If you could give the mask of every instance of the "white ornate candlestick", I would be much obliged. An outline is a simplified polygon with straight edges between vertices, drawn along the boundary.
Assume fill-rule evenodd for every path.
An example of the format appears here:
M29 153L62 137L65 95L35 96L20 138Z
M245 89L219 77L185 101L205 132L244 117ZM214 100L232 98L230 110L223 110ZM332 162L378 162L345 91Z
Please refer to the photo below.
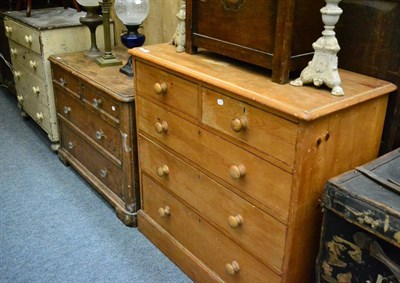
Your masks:
M182 3L179 11L176 16L178 19L178 24L174 34L172 38L168 43L176 46L176 52L184 52L185 50L186 39L185 30L186 9L186 0L182 0Z
M326 6L321 9L322 18L324 25L324 30L321 37L312 45L315 51L312 61L309 62L307 67L302 71L300 77L295 80L290 82L291 85L298 86L312 82L315 86L326 85L332 89L331 94L337 96L341 96L345 94L341 86L341 80L338 71L338 59L336 54L341 49L335 36L334 27L342 13L342 9L338 5L341 0L326 0Z

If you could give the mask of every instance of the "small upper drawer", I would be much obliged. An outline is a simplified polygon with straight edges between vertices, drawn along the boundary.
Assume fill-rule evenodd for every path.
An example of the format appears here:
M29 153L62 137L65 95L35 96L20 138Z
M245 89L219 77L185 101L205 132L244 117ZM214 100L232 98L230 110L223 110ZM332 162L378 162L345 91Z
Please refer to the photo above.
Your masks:
M298 128L297 124L275 115L267 112L236 99L229 97L209 89L203 87L202 92L202 123L207 125L248 144L253 147L270 155L290 165L294 164L295 154L295 146Z
M80 91L80 86L79 81L76 76L75 76L69 72L66 71L62 68L54 64L51 64L52 71L53 83L54 83L64 88L69 90L75 94L76 95L80 96L81 92Z
M94 110L106 115L114 120L117 119L116 123L119 123L120 115L120 102L113 99L105 93L84 82L83 81L82 90L82 96L84 101Z
M137 72L135 73L137 86L137 89L140 95L149 97L174 108L191 116L197 118L199 110L198 107L198 86L190 81L184 79L148 65L137 60Z
M166 231L160 232L164 235L169 233L194 256L217 274L221 278L221 282L241 282L245 283L252 282L261 282L276 283L281 282L280 276L260 262L244 249L213 226L200 215L185 205L161 187L154 181L146 175L142 175L142 194L143 205L142 210ZM232 265L236 265L236 270L232 270ZM139 230L141 224L139 220Z
M31 72L44 79L46 78L45 67L43 63L41 55L28 49L25 47L13 41L9 41L10 51L11 57L13 61L13 62L17 62L27 67Z
M40 31L37 30L17 22L5 16L4 23L6 36L10 39L35 52L41 54Z

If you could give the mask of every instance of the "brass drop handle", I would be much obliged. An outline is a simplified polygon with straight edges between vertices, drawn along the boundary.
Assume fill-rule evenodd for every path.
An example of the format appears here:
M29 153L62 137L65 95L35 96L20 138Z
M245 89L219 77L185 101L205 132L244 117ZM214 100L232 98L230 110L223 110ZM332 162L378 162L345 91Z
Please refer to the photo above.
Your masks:
M169 168L168 166L164 164L164 165L158 167L156 171L157 171L157 175L160 177L164 177L168 175L169 175Z
M25 35L25 41L26 43L31 44L33 40L32 35Z
M10 51L12 57L15 58L16 58L17 54L18 54L18 50L15 48L11 48Z
M95 135L97 140L101 140L104 136L104 132L101 130L97 130L99 131L96 131Z
M231 127L233 131L238 132L242 131L246 129L247 129L248 123L248 121L246 117L242 117L238 118L233 118L231 122Z
M238 262L234 260L234 261L230 262L232 263L227 263L225 267L227 272L229 275L233 275L237 274L240 270L240 267Z
M155 93L159 95L165 94L167 91L167 84L164 82L160 82L162 83L155 83L153 88L154 88Z
M171 210L169 206L165 206L164 208L159 208L158 212L161 218L163 218L167 216L170 216L171 214Z
M35 86L33 87L32 88L32 93L38 95L40 92L40 88L36 86Z
M239 214L240 215L232 216L232 215L228 217L228 223L230 227L234 229L243 224L243 217Z
M100 175L103 179L104 178L108 175L108 173L107 169L101 169L100 171Z
M65 106L64 105L63 110L64 114L69 114L67 113L71 112L71 107Z
M37 119L41 121L42 119L43 121L43 113L41 112L37 113L36 114Z
M102 104L102 99L98 99L94 98L92 101L92 105L97 108L101 106Z
M22 103L24 99L22 95L17 95L17 99L19 103Z
M160 134L165 133L167 133L169 129L168 125L166 121L161 121L163 122L156 122L155 124L155 128L156 132Z
M30 63L30 67L33 69L36 69L37 67L37 62L33 60L30 60L29 65Z
M240 164L241 165L233 165L231 166L229 171L232 178L235 179L239 179L245 176L246 173L245 166Z
M20 71L14 71L14 75L16 79L20 79L22 74L21 73Z

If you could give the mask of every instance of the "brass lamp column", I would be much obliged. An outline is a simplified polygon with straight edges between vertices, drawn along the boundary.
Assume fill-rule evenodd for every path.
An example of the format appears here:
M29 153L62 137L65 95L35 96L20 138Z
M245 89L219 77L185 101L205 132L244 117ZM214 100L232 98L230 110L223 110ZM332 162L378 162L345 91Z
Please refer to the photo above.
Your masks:
M110 23L109 14L110 16L110 8L112 4L110 0L103 0L103 1L99 3L102 8L103 23L104 35L104 48L105 50L103 55L97 58L97 63L102 67L120 65L123 63L115 57L112 53L111 46Z

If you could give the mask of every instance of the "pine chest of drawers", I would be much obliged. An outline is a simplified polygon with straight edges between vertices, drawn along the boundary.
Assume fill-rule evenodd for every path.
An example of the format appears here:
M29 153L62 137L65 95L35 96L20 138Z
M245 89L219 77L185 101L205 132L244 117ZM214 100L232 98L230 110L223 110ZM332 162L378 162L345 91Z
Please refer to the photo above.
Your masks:
M312 282L320 232L321 210L317 201L328 178L377 157L388 95L396 87L387 82L341 70L346 97L332 97L328 91L307 87L298 88L273 83L258 69L202 52L196 55L177 53L173 47L161 44L131 50L134 60L137 126L139 158L139 175L141 187L141 209L138 213L138 228L196 282Z
M60 147L58 151L59 157L64 163L72 165L116 210L118 216L127 226L136 226L136 213L139 197L137 170L136 137L134 113L134 93L131 79L119 72L119 66L103 68L97 65L96 59L85 57L82 52L50 56L57 113L60 131ZM117 50L114 55L121 60L125 59L127 50Z
M59 137L51 76L50 64L47 59L49 55L54 54L84 50L89 49L90 45L90 37L88 28L80 24L79 18L85 15L84 11L79 13L73 9L64 9L62 6L57 8L43 9L33 10L31 17L26 17L25 12L13 11L5 13L5 33L8 38L13 69L18 102L23 114L28 115L37 122L40 126L47 134L55 151L58 147ZM98 32L99 36L98 38L99 46L103 46L102 41L102 32L99 28Z

